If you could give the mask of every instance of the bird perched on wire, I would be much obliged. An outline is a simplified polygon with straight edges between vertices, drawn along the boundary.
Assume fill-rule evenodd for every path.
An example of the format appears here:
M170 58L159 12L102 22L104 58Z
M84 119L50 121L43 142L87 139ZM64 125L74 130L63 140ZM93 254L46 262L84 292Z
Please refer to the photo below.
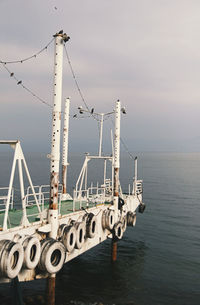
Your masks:
M75 114L74 113L73 118L77 118L77 114Z
M10 74L10 77L14 76L14 73L12 71Z
M83 114L83 111L82 106L79 106L78 109L80 114Z
M95 113L94 112L94 108L91 109L91 114Z
M22 84L22 80L21 80L17 82L17 85Z

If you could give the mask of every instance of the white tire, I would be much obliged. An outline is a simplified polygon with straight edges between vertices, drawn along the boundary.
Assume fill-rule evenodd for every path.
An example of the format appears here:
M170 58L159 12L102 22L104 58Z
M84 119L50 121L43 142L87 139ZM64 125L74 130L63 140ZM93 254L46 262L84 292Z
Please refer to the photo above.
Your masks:
M121 223L122 221L122 226L123 232L125 232L127 227L127 217L125 216L123 217Z
M85 241L85 237L86 231L85 226L85 222L77 222L75 223L76 233L76 241L75 246L77 249L81 249Z
M35 237L31 236L33 237L28 237L24 240L23 244L24 252L24 262L23 264L26 269L34 269L37 265L39 261L40 257L41 251L40 241Z
M68 225L70 226L65 226L64 230L63 231L62 238L61 238L63 243L65 247L68 252L72 252L73 248L74 249L76 242L76 230L74 226L72 225Z
M122 239L123 235L123 229L122 224L123 223L119 222L115 224L113 230L113 235L114 239L118 240Z
M135 226L136 224L136 213L130 212L130 210L127 214L127 225L130 226Z
M47 238L41 242L41 255L40 260L38 266L41 270L48 273L53 274L57 273L62 267L65 261L65 258L66 254L64 245L62 243L55 240L51 238Z
M112 230L114 226L114 211L109 209L105 210L104 211L102 217L102 225L103 229L105 229Z
M86 223L86 237L93 238L95 236L97 229L97 218L93 213L89 213L87 216Z
M21 269L23 263L24 257L24 251L22 245L18 243L13 242L9 240L3 240L1 241L0 242L0 272L2 276L11 279L15 278L19 273Z

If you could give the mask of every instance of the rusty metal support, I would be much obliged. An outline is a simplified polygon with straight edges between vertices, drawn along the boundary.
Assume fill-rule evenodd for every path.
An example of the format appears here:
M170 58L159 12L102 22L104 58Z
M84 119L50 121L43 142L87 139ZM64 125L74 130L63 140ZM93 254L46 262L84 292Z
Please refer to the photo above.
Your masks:
M55 305L55 291L56 279L56 275L52 275L48 277L46 281L47 281L46 286L46 305Z
M117 241L113 240L112 239L111 252L111 258L112 262L115 262L117 259Z

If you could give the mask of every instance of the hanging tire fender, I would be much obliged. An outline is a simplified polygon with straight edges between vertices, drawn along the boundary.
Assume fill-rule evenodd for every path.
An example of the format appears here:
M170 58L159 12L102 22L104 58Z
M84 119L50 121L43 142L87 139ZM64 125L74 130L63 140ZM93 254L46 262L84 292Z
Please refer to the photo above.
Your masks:
M11 279L15 278L19 273L22 267L23 262L24 258L24 251L22 245L9 240L1 240L0 243L0 274L4 277Z
M113 230L113 236L114 240L118 240L122 239L123 235L123 227L121 222L118 222L114 225Z
M24 249L24 259L23 266L27 269L34 269L37 265L40 259L41 251L41 247L39 239L33 236L29 237L28 237L24 240L22 245Z
M77 222L75 223L76 235L76 239L75 248L77 249L81 249L85 241L85 237L86 231L85 221L81 221L83 222Z
M76 234L77 236L76 230L74 226L74 225L70 224L72 225L66 225L63 231L62 237L61 239L65 247L68 252L72 252L73 248L74 249L76 242L77 237Z
M89 213L87 216L86 223L86 237L93 238L95 235L97 231L97 218L93 213Z
M127 227L127 219L126 215L122 218L121 223L122 221L122 226L123 232L125 232Z
M105 229L112 230L114 226L114 211L109 209L108 209L104 210L104 211L102 215L102 225L103 229Z
M136 213L130 212L130 210L127 214L127 225L130 226L135 226L136 224Z
M39 269L50 274L57 273L62 267L65 261L66 253L64 245L62 243L51 238L47 238L47 239L41 241L41 255L40 260L38 265Z

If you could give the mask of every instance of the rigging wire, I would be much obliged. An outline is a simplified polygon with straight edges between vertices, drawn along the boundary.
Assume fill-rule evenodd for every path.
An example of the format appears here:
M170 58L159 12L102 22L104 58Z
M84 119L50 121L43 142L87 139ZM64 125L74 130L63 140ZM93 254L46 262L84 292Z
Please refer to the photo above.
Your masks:
M120 135L120 140L126 152L129 156L130 158L134 160L135 158L129 150L129 149L122 137ZM111 117L111 121L114 127L114 123L112 118Z
M87 110L91 113L90 116L92 116L96 121L100 121L96 115L92 114L90 109L86 101L78 83L77 78L74 71L69 55L65 44L64 47L67 59L70 69L71 73L75 83L77 89L81 98L81 99L85 106Z
M14 73L9 70L6 65L7 64L5 64L1 62L0 63L2 63L2 66L5 68L12 78L14 78L17 83L17 85L19 85L28 92L35 98L39 101L47 106L52 108L52 105L47 102L36 94L30 89L23 84L22 80L20 80L16 77Z
M35 58L45 50L47 50L47 49L51 44L54 40L54 38L52 38L50 42L44 47L41 50L34 54L26 58L20 60L10 61L1 61L0 59L0 63L3 64L13 64L22 63L29 60L33 58Z

